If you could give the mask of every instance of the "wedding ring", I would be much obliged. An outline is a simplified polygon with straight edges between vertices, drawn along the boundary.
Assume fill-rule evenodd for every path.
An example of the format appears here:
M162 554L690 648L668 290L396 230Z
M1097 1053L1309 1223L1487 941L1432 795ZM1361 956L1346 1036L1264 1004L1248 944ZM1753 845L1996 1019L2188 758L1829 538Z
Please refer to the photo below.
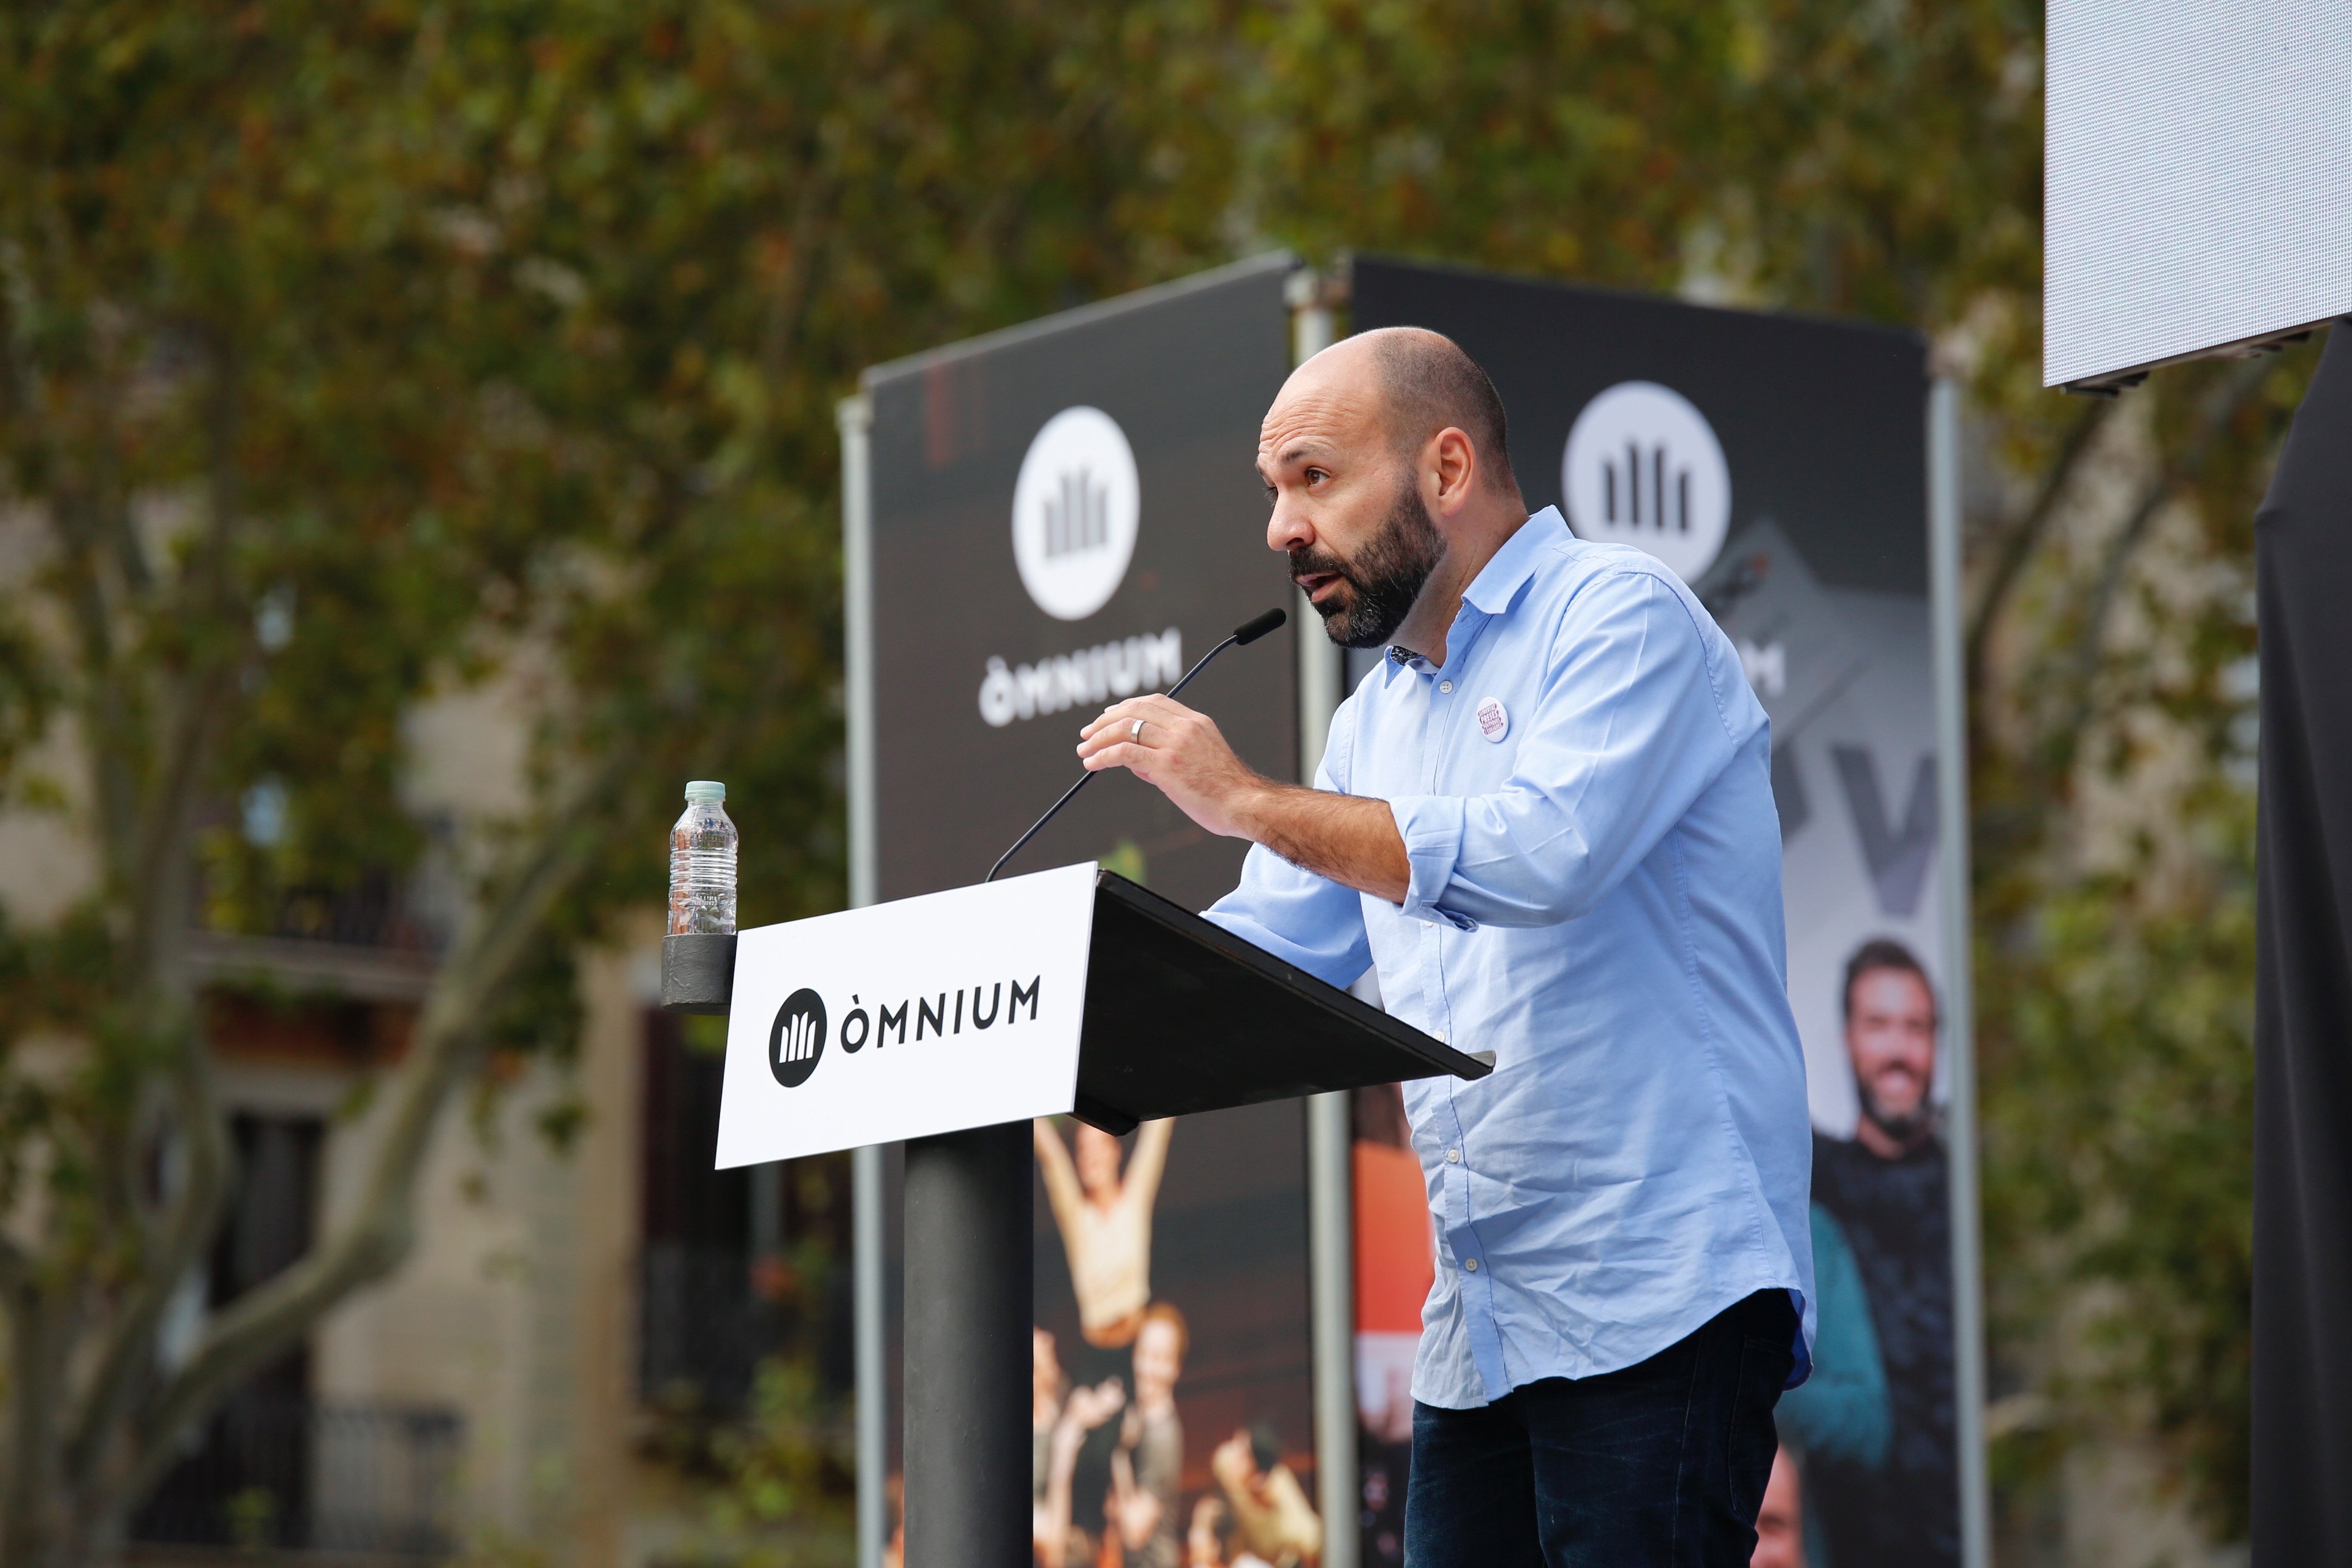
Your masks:
M1132 722L1130 729L1130 742L1139 743L1141 734L1147 723L1146 720L1139 718Z

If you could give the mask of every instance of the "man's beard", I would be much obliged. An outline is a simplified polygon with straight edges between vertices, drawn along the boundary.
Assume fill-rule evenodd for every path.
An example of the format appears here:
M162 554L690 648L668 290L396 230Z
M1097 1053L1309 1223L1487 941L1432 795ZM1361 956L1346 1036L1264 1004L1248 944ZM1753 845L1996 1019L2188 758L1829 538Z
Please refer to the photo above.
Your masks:
M1400 484L1389 513L1356 559L1350 562L1323 550L1300 545L1289 552L1293 578L1320 574L1338 574L1344 587L1316 606L1332 642L1354 649L1383 647L1405 619L1444 552L1445 541L1429 515L1410 471Z
M1928 1096L1923 1093L1910 1112L1903 1115L1891 1114L1881 1104L1869 1085L1856 1083L1861 1114L1898 1143L1912 1144L1920 1140L1933 1126L1935 1111Z

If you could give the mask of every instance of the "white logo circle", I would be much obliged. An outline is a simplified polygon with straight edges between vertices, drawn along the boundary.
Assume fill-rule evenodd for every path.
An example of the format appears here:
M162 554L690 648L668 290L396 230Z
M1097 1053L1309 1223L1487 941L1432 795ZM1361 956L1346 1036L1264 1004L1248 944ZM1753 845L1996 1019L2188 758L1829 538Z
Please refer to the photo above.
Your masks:
M1703 414L1684 395L1660 384L1633 380L1608 388L1588 403L1570 430L1562 458L1561 480L1570 527L1580 539L1630 544L1653 554L1686 583L1696 582L1715 561L1725 542L1730 514L1731 489L1727 466L1719 442Z
M1024 587L1040 608L1060 620L1081 620L1102 607L1118 589L1133 555L1139 513L1139 484L1132 450L1117 422L1099 409L1082 405L1066 408L1048 420L1030 444L1016 481L1012 517L1014 558Z

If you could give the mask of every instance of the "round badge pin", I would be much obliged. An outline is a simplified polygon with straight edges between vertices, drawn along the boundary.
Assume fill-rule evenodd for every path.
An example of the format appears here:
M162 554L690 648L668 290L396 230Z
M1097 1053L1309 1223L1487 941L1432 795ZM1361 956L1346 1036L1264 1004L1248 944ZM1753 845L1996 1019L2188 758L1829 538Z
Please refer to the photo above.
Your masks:
M1488 742L1500 742L1506 736L1508 727L1508 716L1504 705L1497 700L1490 697L1482 700L1476 707L1475 717L1482 735Z

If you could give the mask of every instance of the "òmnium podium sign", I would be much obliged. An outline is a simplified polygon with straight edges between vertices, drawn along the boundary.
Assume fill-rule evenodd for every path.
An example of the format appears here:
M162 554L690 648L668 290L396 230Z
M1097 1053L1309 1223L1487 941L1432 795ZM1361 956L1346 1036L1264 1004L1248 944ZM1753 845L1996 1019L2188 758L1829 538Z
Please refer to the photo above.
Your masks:
M745 931L739 937L718 1144L720 1169L1070 1111L1075 1093L1097 868L1087 863Z
M1491 1058L1457 1051L1091 862L746 931L737 939L718 1147L720 1168L1068 1113L1118 1135L1146 1120L1449 1073L1475 1079L1491 1071Z

